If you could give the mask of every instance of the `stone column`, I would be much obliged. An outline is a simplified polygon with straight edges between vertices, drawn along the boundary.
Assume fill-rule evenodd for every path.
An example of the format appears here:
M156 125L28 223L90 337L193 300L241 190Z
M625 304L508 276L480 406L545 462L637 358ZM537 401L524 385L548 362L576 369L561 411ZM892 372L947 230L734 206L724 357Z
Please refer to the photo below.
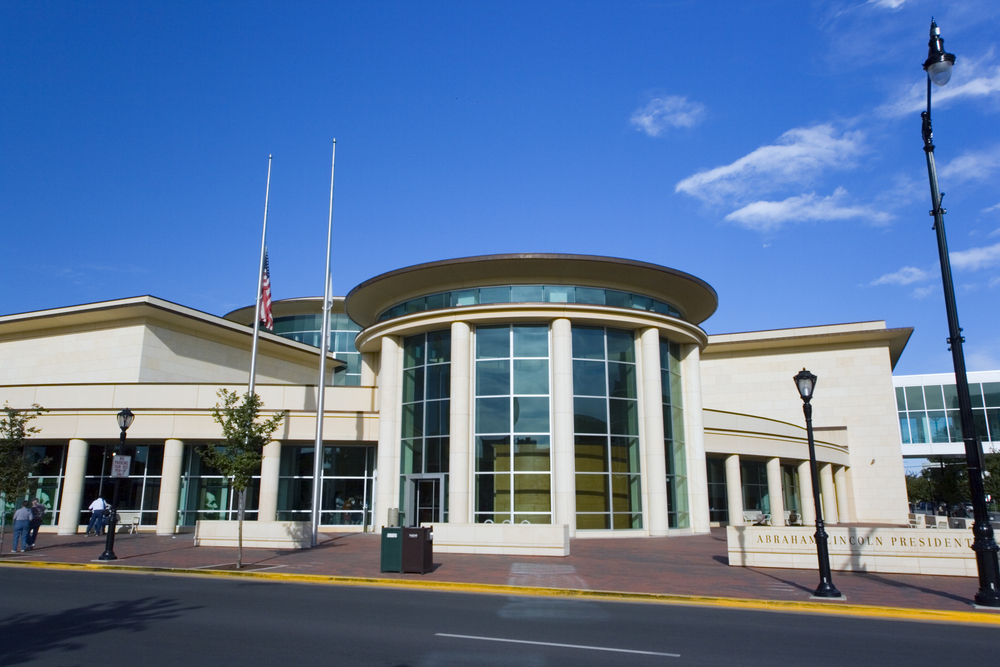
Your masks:
M805 460L798 463L798 477L803 526L815 525L816 517L812 482L810 460Z
M554 509L553 524L568 524L570 537L575 536L576 524L574 418L572 362L572 336L570 319L560 318L552 321L552 350L553 380L552 395L554 420L552 426L552 457Z
M839 518L841 523L850 523L850 514L848 494L847 475L845 466L836 466L833 473L834 475L835 488Z
M59 510L58 535L70 535L78 533L78 529L83 498L84 481L89 450L89 446L86 441L78 439L71 439L68 444L67 458L62 489L62 497ZM87 498L87 506L93 500Z
M781 463L780 458L775 457L768 459L766 466L767 482L770 505L771 521L772 526L785 526L784 513L784 503L782 491L781 474Z
M746 524L743 515L744 510L741 479L740 460L738 455L734 454L726 457L725 462L726 484L729 525L740 526Z
M399 494L399 445L397 416L400 398L399 370L400 358L400 347L398 339L392 336L383 336L381 340L381 350L380 367L378 378L379 424L379 432L377 462L377 490L373 519L378 533L387 522L389 509L397 507Z
M704 441L703 413L700 372L700 347L695 344L682 345L682 379L684 390L685 447L686 452L688 496L691 528L694 533L710 533L710 519L707 480L706 457Z
M824 521L827 524L835 524L839 523L836 493L833 472L833 468L832 464L822 462L819 466L819 473L821 489Z
M184 455L184 443L176 439L167 439L165 443L157 514L156 535L172 535L176 532L180 490Z
M449 523L470 523L470 510L473 480L470 470L471 360L471 328L466 322L454 322L451 327L450 406L449 439L450 446L449 457Z
M642 329L640 336L642 372L641 398L643 407L644 431L644 439L641 444L645 452L646 469L641 471L647 492L647 504L645 510L646 525L651 536L667 535L669 529L663 414L659 331L655 328Z
M360 385L368 387L375 386L376 382L376 358L374 353L361 353L361 370Z
M258 517L258 521L277 521L277 505L280 470L281 442L272 440L263 449L263 459L261 465L261 477Z

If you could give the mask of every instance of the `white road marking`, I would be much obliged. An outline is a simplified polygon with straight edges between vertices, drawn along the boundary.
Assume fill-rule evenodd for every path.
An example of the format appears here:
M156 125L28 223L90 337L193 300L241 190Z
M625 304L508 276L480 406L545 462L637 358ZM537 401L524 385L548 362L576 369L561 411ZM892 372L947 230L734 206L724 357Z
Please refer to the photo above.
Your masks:
M478 640L498 642L511 643L568 648L603 651L657 656L674 657L680 658L680 654L647 651L627 649L568 644L545 642L489 637L463 635L443 633L436 633L435 636Z

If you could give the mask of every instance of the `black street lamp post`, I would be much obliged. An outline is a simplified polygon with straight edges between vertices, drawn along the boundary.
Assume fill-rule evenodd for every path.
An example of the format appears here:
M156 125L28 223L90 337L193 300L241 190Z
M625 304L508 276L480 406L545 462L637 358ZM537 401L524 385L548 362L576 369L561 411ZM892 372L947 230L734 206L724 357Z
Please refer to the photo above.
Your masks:
M116 560L117 556L114 552L115 533L117 528L119 494L120 486L120 477L116 475L115 480L112 505L109 511L109 523L107 529L107 533L105 550L97 560ZM127 431L134 419L134 414L126 407L118 413L117 417L120 430L120 441L117 453L122 453L125 444Z
M974 422L964 358L962 330L959 323L943 216L947 212L941 205L943 194L939 190L935 161L931 116L931 83L942 87L949 82L955 56L944 51L940 30L932 18L928 55L923 67L927 73L927 110L921 113L923 137L933 208L930 213L934 218L949 329L948 343L952 354L960 414L962 438L964 442L971 497L974 511L974 540L972 548L976 554L980 587L974 598L977 605L1000 608L1000 568L998 564L998 548L988 514L982 475L984 457Z
M812 424L812 411L811 400L817 379L817 376L804 369L793 378L803 402L803 408L807 429L811 476L816 518L816 528L815 539L817 550L820 578L820 582L813 594L813 597L831 599L844 599L843 594L833 585L829 559L828 542L828 536L825 530L821 504L819 480Z

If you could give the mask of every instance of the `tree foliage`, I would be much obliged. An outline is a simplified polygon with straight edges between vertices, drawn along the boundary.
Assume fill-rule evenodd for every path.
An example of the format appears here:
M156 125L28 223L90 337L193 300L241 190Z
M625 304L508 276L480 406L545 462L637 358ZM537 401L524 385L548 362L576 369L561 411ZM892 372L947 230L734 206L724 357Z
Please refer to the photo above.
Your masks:
M248 391L242 397L237 393L222 389L217 394L222 401L221 405L217 403L212 412L214 420L222 427L223 437L221 445L209 443L198 450L204 461L221 472L230 482L231 488L238 492L238 537L237 568L242 568L242 530L245 510L246 490L255 472L259 471L263 455L263 449L284 419L280 413L262 421L258 421L263 404L259 396Z
M32 471L41 461L29 459L25 454L25 443L29 437L40 432L39 428L28 425L31 421L43 413L44 409L36 403L24 411L10 407L6 402L3 410L4 416L0 421L0 551L2 553L5 521L8 501L18 501L29 488L29 476Z
M233 489L242 492L247 488L253 476L258 470L262 459L263 449L283 420L283 415L277 414L263 421L258 421L263 404L260 396L248 392L241 397L238 393L222 389L217 394L222 401L221 405L217 403L212 412L214 420L222 427L223 435L221 444L208 443L198 450L204 461L229 479Z
M24 455L25 442L31 436L40 432L39 428L29 425L30 421L42 414L45 410L36 403L26 410L17 410L6 404L3 409L4 416L0 421L0 492L8 499L21 497L29 488L29 475L38 462L31 460Z
M986 494L994 505L1000 505L1000 451L992 448L989 452L985 452L984 477L984 485Z

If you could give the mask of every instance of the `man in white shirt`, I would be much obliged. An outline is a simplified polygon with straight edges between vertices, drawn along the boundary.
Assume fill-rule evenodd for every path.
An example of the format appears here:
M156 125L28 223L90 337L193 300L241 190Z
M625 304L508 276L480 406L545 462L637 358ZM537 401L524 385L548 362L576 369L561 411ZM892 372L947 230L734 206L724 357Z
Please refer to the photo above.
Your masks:
M109 507L104 499L99 496L88 506L92 513L87 532L87 536L90 536L92 532L94 535L103 534L105 525L104 516L105 510Z

